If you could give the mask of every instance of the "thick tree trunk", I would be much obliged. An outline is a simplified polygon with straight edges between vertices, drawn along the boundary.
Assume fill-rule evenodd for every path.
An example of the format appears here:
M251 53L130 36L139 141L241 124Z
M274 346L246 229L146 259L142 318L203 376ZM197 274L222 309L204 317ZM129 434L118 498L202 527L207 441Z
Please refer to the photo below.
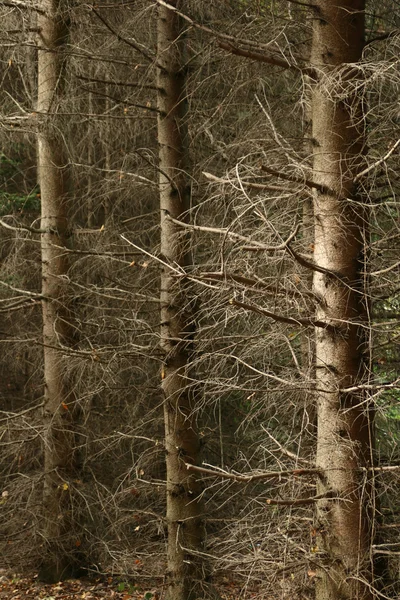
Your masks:
M68 269L66 254L61 248L67 244L68 226L66 215L62 152L62 139L57 130L56 115L60 98L63 75L62 68L62 52L67 32L60 13L61 6L57 1L49 0L42 5L47 14L38 16L38 26L40 30L38 61L38 162L41 197L41 228L46 232L41 235L42 269L42 293L44 297L42 302L44 357L44 446L43 535L45 542L42 567L39 576L42 580L56 581L71 575L73 546L68 547L71 531L71 513L70 498L73 473L73 436L71 428L71 415L74 410L71 391L67 389L64 372L65 364L62 360L62 346L69 345L72 337L65 297L66 276Z
M329 493L333 499L320 500L317 509L317 557L320 563L316 586L316 600L364 600L372 597L369 587L371 569L369 564L370 526L368 515L368 486L358 468L371 464L371 431L368 399L360 392L346 392L342 390L364 383L367 375L366 297L364 263L366 211L354 185L354 177L359 171L364 149L364 126L361 102L355 91L359 72L350 64L360 60L364 42L364 0L318 0L315 12L312 55L311 59L317 73L312 102L313 108L314 180L326 187L326 193L315 191L314 206L315 232L315 263L328 271L314 273L314 290L320 301L316 317L330 325L328 329L316 328L316 391L318 406L318 429L317 464L323 472L319 485L319 493Z
M190 294L190 286L166 266L161 275L161 345L165 353L162 384L164 399L165 436L167 472L167 515L168 533L167 600L187 600L201 596L201 579L202 575L199 552L203 551L203 531L200 483L196 474L188 472L184 462L198 464L200 449L189 374L193 348L194 322L193 298ZM172 11L159 5L158 24L158 138L159 146L161 229L161 254L166 263L186 269L191 263L190 241L182 229L171 221L168 216L185 221L190 205L190 183L187 172L188 163L187 132L185 120L186 105L185 92L184 45L183 30L180 18ZM178 5L176 1L170 4Z

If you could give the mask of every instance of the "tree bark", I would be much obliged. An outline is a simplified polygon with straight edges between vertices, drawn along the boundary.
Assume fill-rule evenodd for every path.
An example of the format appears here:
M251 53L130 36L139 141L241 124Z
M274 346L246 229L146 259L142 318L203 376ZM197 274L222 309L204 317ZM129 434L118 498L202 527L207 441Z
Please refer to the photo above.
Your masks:
M351 64L360 61L364 43L364 0L319 0L314 15L313 43L311 61L318 75L313 90L312 108L314 159L314 181L327 187L328 193L314 190L315 262L334 274L314 273L314 291L320 300L316 318L332 325L337 330L316 328L316 390L318 409L317 467L322 469L324 474L319 483L318 494L329 492L334 499L319 500L317 508L317 555L320 565L316 583L316 600L370 599L371 570L368 557L371 525L368 518L368 482L364 481L357 469L371 464L371 428L368 398L359 393L345 393L342 389L365 382L368 375L366 364L368 346L366 333L367 317L364 254L367 226L367 211L353 181L360 168L365 145L362 99L357 98L356 85L360 74Z
M200 482L196 473L187 471L185 463L200 464L200 447L190 375L193 345L195 310L189 283L175 276L170 268L164 267L161 277L161 345L164 351L164 363L162 377L164 405L167 481L167 518L168 532L167 569L167 600L186 600L202 597L202 567L199 552L203 551L203 530ZM181 20L177 14L160 5L158 11L158 121L160 204L161 212L161 253L164 261L172 266L187 270L192 263L189 234L169 219L169 215L175 219L187 221L190 204L190 181L188 175L188 143L186 121L185 62L185 42ZM172 1L172 5L182 9L180 1Z
M68 272L67 254L60 248L66 246L68 241L68 222L66 214L66 198L64 176L65 164L62 158L62 139L58 132L57 113L62 92L63 72L63 50L68 32L62 14L62 4L56 0L48 0L42 5L47 13L38 15L38 25L40 32L38 59L38 127L37 140L38 170L41 198L41 229L46 231L41 236L42 272L42 302L44 361L44 452L43 535L45 547L39 578L49 582L55 582L72 575L74 547L71 542L72 519L71 502L71 485L74 474L74 453L73 448L72 415L74 410L73 395L65 379L62 346L70 345L72 338L70 316L66 307L66 276Z

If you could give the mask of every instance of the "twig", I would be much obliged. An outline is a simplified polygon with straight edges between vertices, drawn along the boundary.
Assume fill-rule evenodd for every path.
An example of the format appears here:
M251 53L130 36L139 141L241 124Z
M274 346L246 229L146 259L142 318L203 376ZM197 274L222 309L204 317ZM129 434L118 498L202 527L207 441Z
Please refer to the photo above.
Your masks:
M187 15L178 10L175 6L169 4L163 0L155 0L157 4L165 7L179 15L183 19L189 23L193 27L206 32L220 39L235 43L238 43L259 49L265 49L271 52L270 43L262 44L253 40L233 36L216 31L205 25L196 22ZM300 56L295 56L296 60L301 60L307 63L306 59Z
M361 384L346 388L339 389L340 393L350 393L363 390L368 391L374 391L386 389L398 389L400 386L400 377L392 382L390 382L379 384Z
M386 154L382 158L378 160L368 167L356 175L353 180L354 184L356 182L371 171L372 170L376 168L386 161L397 148L400 144L400 139L398 139L392 146Z
M151 84L147 84L139 82L126 82L115 80L108 79L108 80L104 79L100 79L91 77L86 77L81 75L75 74L75 77L80 80L86 81L90 83L100 83L104 84L125 87L131 87L135 88L139 87L145 89L157 90L157 86Z
M315 4L304 2L303 2L299 0L288 0L289 2L297 5L304 6L310 8L319 10L318 9L319 7Z
M85 91L89 92L101 97L108 98L112 100L118 104L124 104L125 106L129 106L142 109L146 111L154 112L159 114L159 110L154 107L138 103L134 103L124 99L113 96L112 95L85 87Z
M320 266L313 261L308 259L303 255L298 253L288 244L287 244L286 248L290 255L302 266L311 270L325 274L334 277L340 281L343 279L335 272Z
M39 234L48 233L52 233L53 231L49 229L40 229L34 228L27 226L17 226L19 227L12 226L8 224L0 218L0 223L4 228L15 231L26 231L32 233ZM12 215L8 215L6 216L11 216L12 218Z
M128 45L136 50L151 62L153 62L155 55L148 52L150 52L146 47L146 50L143 49L141 44L131 41L122 36L116 31L113 28L101 15L92 5L90 8L95 14L98 18L112 34L116 36L118 40Z
M290 458L297 461L306 462L304 463L310 464L310 461L307 460L299 457L282 446L278 440L269 432L267 428L262 425L263 426L261 426L263 430L268 436L278 447L281 452Z
M5 414L8 416L7 417L0 419L0 422L8 421L12 419L20 417L26 414L44 406L44 402L42 402L34 406L28 408L17 413L10 413L6 411L0 411L1 414Z
M328 499L337 501L338 500L344 500L337 497L333 497L329 494L321 494L306 498L300 499L265 499L266 504L269 505L297 506L306 505L316 502L321 499Z
M314 69L309 67L301 67L288 61L289 60L275 57L245 49L239 48L231 43L224 42L219 40L218 43L219 47L229 52L234 55L241 56L259 62L281 67L286 69L290 69L302 72L315 79L316 74Z
M178 269L164 261L162 259L138 246L126 238L124 235L120 234L120 237L130 245L132 246L144 254L148 256L158 262L169 269L170 269L179 275L186 274L182 269Z
M275 321L294 325L313 326L336 332L338 331L338 327L322 321L311 318L296 318L287 317L273 313L259 306L238 301L233 298L228 301L232 305L252 311L272 319Z
M167 211L163 211L166 213L166 218L172 222L184 228L194 231L200 231L214 233L251 244L252 244L251 248L255 247L260 250L272 252L282 250L284 250L297 234L299 229L299 225L297 225L294 231L288 236L287 240L276 246L268 246L260 242L253 241L246 237L230 231L229 228L218 228L188 224L173 218Z
M15 287L3 281L0 281L0 285L19 293L36 299L44 299L44 295L43 297L42 294L28 291L29 290L23 290Z
M261 170L269 174L291 181L298 183L301 183L310 188L314 188L318 190L323 193L331 194L332 195L336 195L334 191L328 187L322 184L318 183L306 178L304 179L291 174L284 173L268 167L261 165Z
M255 189L275 191L294 194L296 190L268 184L261 184L250 182L245 180L241 180L241 183L246 186ZM207 172L203 172L203 175L208 179L212 181L226 185L232 185L232 181L228 179L224 179L216 176Z
M46 13L44 9L35 4L28 2L24 2L20 0L0 0L0 6L7 6L13 8L21 8L27 10L33 10L43 15L47 14Z
M207 26L197 23L187 15L178 10L176 7L169 4L163 0L154 0L160 5L176 13L193 27L206 32L215 37L222 48L227 49L233 53L231 49L238 50L233 44L242 44L253 48L264 49L272 54L275 51L271 49L269 44L260 44L252 40L237 37L216 31ZM271 56L271 60L262 60L262 62L268 62L282 67L295 69L306 73L315 78L315 70L309 67L301 67L297 66L286 59L275 58ZM306 63L306 59L300 56L294 56L292 55L295 60L299 60ZM266 59L269 58L265 55L259 55ZM257 55L257 53L251 52L253 55ZM223 43L228 47L224 48ZM250 58L254 58L254 56L248 56ZM224 40L229 44L225 44Z
M400 266L400 261L399 261L381 270L371 272L370 274L371 276L375 276L383 274L389 272L394 269Z
M321 476L322 474L321 470L314 468L303 469L305 468L280 471L269 471L252 475L244 475L231 473L221 470L215 470L202 467L189 463L185 463L187 470L194 471L208 475L218 476L219 477L245 483L261 480L293 476L314 475Z

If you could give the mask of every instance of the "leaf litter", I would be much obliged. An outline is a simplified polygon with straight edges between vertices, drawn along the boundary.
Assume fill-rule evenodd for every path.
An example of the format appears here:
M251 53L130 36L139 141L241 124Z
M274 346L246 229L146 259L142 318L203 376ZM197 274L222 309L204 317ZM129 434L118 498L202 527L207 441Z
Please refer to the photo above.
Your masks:
M125 581L118 577L106 576L90 578L73 579L53 584L40 583L35 575L24 576L13 573L8 573L1 569L0 574L0 600L99 600L103 599L110 600L165 600L165 590L160 580L152 586L148 584L142 586L139 582ZM221 600L254 599L258 595L250 592L244 595L240 594L240 588L231 582L226 581L217 586Z

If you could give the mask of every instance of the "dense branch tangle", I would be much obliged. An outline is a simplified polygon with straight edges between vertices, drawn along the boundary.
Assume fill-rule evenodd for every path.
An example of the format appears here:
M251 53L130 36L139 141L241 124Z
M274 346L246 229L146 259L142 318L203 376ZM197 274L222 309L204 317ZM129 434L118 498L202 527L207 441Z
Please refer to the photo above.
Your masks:
M4 49L9 113L0 117L9 137L30 136L38 121L46 135L46 122L68 154L63 160L54 154L42 173L56 177L70 172L68 222L54 222L56 209L38 226L37 215L15 210L3 211L0 232L7 242L2 253L2 308L33 328L9 335L7 323L2 347L10 348L4 362L16 371L25 358L16 346L46 348L62 375L70 377L69 400L59 403L64 421L72 416L73 393L83 408L86 424L75 448L84 455L85 478L68 477L63 470L68 451L50 473L59 480L55 491L66 500L76 493L85 505L83 535L72 539L72 555L82 540L81 557L88 547L104 571L110 569L143 577L164 569L165 527L168 528L167 596L186 600L196 586L196 594L203 594L201 561L210 559L214 573L237 578L243 584L243 595L253 592L246 586L255 581L257 595L312 596L315 580L319 600L369 598L369 587L375 585L367 557L390 550L387 545L372 540L373 521L364 504L374 502L371 480L380 477L385 495L398 480L398 461L375 466L370 455L368 412L376 399L379 424L396 407L398 384L396 365L398 344L397 92L394 74L399 41L394 37L379 42L383 50L373 55L378 43L360 51L362 3L322 1L308 5L304 2L159 2L159 48L155 58L155 1L95 6L94 10L75 5L64 73L70 98L56 94L50 107L28 102L36 76L23 78L15 88L10 83L34 45L30 37L10 40L18 56ZM49 423L59 426L57 413L43 423L39 410L42 398L26 410L21 400L3 413L9 416L3 467L15 479L10 484L13 507L18 496L22 514L39 504L37 493L29 503L26 490L34 479L43 481L41 463L36 472L24 471L23 445L37 443ZM41 293L38 274L24 274L22 248L31 254L32 273L38 266L38 246L50 254L51 269L44 258L45 286L55 282L54 295ZM369 349L365 337L372 326L366 294L375 295L376 368L380 369L375 381L365 363ZM32 304L53 308L53 326L46 329L55 338L44 342L37 332L40 323ZM65 308L75 311L72 341L61 337ZM383 456L393 456L396 436L381 434ZM26 369L26 382L42 377L39 361ZM374 265L371 292L368 290L369 257L363 252L368 245ZM313 134L300 121L313 105ZM23 35L37 28L10 23L9 30ZM304 218L303 205L314 198L315 230L311 214ZM48 58L57 54L40 39L38 47ZM371 211L375 236L369 241L367 222ZM308 61L311 25L314 27L312 63ZM210 516L205 549L201 523ZM367 98L368 130L359 99ZM27 177L20 189L33 189L35 177ZM165 411L165 445L162 442L161 404ZM367 131L371 150L366 159L363 136ZM161 249L157 187L161 190ZM42 192L44 214L49 194L44 181ZM133 554L144 560L136 570Z

